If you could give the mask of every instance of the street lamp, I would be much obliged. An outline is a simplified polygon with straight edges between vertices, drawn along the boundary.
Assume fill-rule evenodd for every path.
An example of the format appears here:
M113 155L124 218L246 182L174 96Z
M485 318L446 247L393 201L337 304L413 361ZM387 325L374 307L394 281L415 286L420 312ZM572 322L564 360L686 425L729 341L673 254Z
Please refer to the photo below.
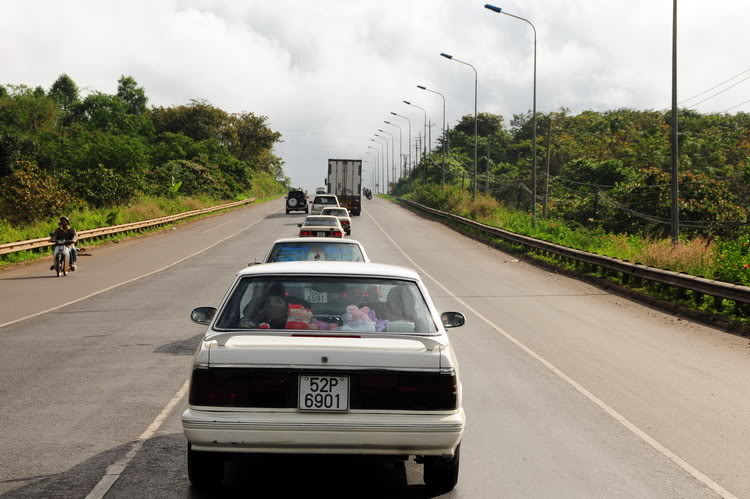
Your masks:
M400 126L390 122L386 120L384 123L393 126L397 127L399 130L399 171L398 169L399 175L399 179L402 175L401 168L403 154L402 153L402 130ZM395 176L395 171L394 173L394 178Z
M473 185L473 191L472 198L475 199L477 191L477 166L478 144L478 134L477 127L478 123L477 112L477 104L478 82L478 74L474 66L464 61L459 60L450 55L445 53L440 53L441 56L460 63L470 67L474 70L475 76L474 123L474 133L475 137L474 158Z
M384 173L383 177L385 182L385 193L389 195L389 174L388 153L389 149L388 144L388 140L387 138L376 133L374 136L384 140L385 142L385 152Z
M408 170L412 168L411 151L411 122L409 118L405 116L400 115L395 112L390 112L390 114L407 120L408 124L408 144L407 150L408 148L409 161L407 171L407 177L410 171Z
M404 100L403 102L408 105L422 110L424 114L424 140L427 141L427 113L425 109L412 103L408 101ZM424 180L426 183L426 171L427 165L424 159L425 154L423 154L424 168ZM425 153L426 153L426 145L424 148Z
M378 184L380 188L380 192L382 193L383 176L382 171L384 168L384 163L383 158L384 156L383 145L380 141L370 138L371 141L379 145L381 150L374 149L376 148L370 147L377 151L379 160L379 166L380 168L378 172Z
M368 148L376 152L374 154L367 152L367 154L375 158L376 162L375 167L375 188L376 194L379 190L379 151L371 145L368 145Z
M446 151L446 133L445 122L446 106L446 102L445 98L443 94L434 90L426 88L426 87L421 85L417 85L417 88L439 95L443 101L443 121L442 125L443 137L442 172L442 177L441 186L444 190L445 178L445 167Z
M391 133L382 129L378 129L379 132L385 133L391 136L391 170L392 174L391 177L395 185L396 180L395 173L395 136Z
M532 161L533 165L532 180L533 187L532 198L532 223L536 223L537 168L536 145L537 126L536 107L536 88L537 84L536 80L537 66L537 35L535 27L530 21L524 18L505 12L500 8L489 4L485 4L485 8L494 12L506 15L523 21L530 25L533 31L534 40L533 49L534 60L533 63L533 110L532 153Z

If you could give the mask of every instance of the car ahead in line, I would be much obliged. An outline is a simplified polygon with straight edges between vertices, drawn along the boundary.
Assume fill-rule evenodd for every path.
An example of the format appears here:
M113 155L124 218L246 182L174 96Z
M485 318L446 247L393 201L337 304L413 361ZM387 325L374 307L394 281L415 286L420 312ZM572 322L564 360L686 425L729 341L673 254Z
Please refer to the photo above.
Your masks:
M311 215L305 218L304 222L298 225L300 228L299 237L336 237L340 238L344 236L344 230L337 217L331 216Z
M374 263L332 263L286 262L251 266L239 272L218 309L203 306L192 311L192 321L209 326L194 357L187 408L181 418L188 445L188 475L195 487L210 487L223 479L226 458L235 453L342 454L377 456L388 461L403 461L413 455L424 464L424 483L437 493L453 489L458 479L460 448L465 422L458 362L445 329L464 325L464 315L453 311L439 314L418 274L411 269Z
M310 214L315 215L321 214L322 209L326 207L336 207L340 206L338 200L337 196L330 194L323 194L321 195L316 195L311 203Z
M347 235L351 235L351 219L349 213L347 209L343 207L327 207L322 209L321 215L327 215L334 216L338 218Z
M327 193L327 189L324 187L319 187L317 188L316 189L316 194L325 194Z
M292 211L302 211L305 213L309 212L308 204L306 195L303 191L299 190L293 190L288 192L285 202L286 204L286 214L288 214Z
M287 262L292 261L312 261L329 262L333 261L364 262L370 262L363 246L358 241L351 239L307 237L303 238L286 238L275 241L261 263Z

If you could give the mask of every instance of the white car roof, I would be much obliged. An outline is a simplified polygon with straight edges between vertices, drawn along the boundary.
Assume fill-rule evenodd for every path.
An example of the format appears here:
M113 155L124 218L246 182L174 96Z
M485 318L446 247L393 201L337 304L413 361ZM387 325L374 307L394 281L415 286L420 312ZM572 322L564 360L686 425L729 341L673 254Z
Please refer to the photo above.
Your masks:
M362 246L358 240L352 239L333 238L325 237L306 237L302 239L298 237L293 237L289 238L284 238L276 240L272 243L272 246L281 243L297 243L301 242L310 243L322 243L345 244L356 244Z
M252 266L244 269L238 273L238 276L283 274L302 275L353 275L401 278L410 280L421 281L420 277L414 270L404 267L382 264L358 262L320 262L297 261L293 262L278 262Z
M363 245L358 240L352 239L321 237L306 237L304 238L296 237L284 238L274 241L263 259L263 263L268 259L272 250L277 244L290 243L298 244L299 243L311 243L340 244L351 244L359 246L361 252L366 262L370 261L365 249Z
M338 220L338 217L330 215L310 215L305 218L305 220L312 219L333 219Z

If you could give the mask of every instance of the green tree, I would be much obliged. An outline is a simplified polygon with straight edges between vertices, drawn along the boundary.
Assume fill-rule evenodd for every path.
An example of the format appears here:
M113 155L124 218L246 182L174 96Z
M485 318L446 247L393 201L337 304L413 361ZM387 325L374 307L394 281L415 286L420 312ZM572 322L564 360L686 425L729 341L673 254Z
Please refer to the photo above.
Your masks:
M79 91L78 87L72 78L63 72L52 85L49 92L49 96L55 101L62 110L67 112L71 110L73 106L79 102Z
M121 76L118 82L117 96L127 103L131 114L141 114L146 111L148 99L146 96L144 88L138 86L136 81L130 76L121 75Z

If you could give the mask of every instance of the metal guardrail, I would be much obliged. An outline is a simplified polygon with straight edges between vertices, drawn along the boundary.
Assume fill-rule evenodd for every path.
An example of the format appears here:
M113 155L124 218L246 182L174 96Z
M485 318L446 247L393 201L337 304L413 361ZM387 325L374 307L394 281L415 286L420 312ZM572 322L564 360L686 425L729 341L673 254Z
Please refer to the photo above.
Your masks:
M215 211L234 207L253 202L256 198L250 198L244 200L200 209L148 220L106 227L85 230L78 232L78 239L81 240L110 235L146 228L162 225L186 218ZM52 245L48 237L0 244L0 255L21 251L42 248Z
M724 299L733 301L739 304L750 304L750 287L724 282L672 271L656 268L570 248L508 231L453 214L425 206L407 199L396 198L401 202L440 217L449 219L493 235L514 243L519 244L593 266L620 273L624 276L651 281L693 292L698 294L711 296L717 299Z

